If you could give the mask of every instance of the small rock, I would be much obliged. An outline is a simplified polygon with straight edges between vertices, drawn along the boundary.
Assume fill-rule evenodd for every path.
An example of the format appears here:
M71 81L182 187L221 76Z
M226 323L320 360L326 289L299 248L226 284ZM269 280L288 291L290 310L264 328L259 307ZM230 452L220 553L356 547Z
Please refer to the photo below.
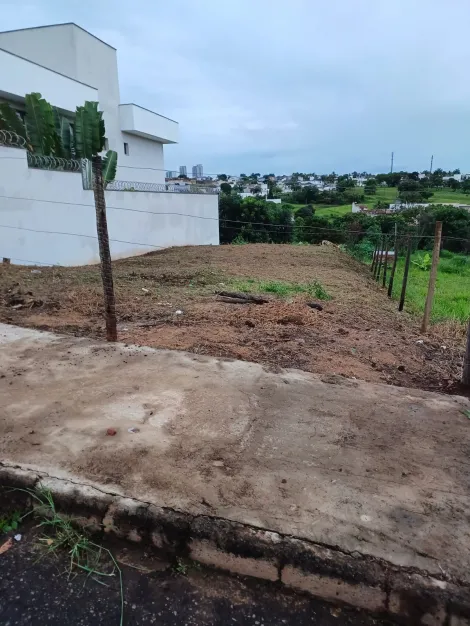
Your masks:
M281 483L286 484L287 482L287 480L286 479L282 479L281 482Z
M255 326L255 322L253 320L247 319L249 320L245 320L245 325L251 328L254 328Z
M35 430L31 429L30 431L29 429L29 434L35 434Z
M32 271L31 269L31 274L41 274L42 272L41 270L33 269Z
M213 466L218 467L224 467L224 462L221 460L217 460L212 462Z
M143 288L142 287L142 291L145 293L149 293L149 289Z
M130 427L129 429L128 427L128 432L132 434L140 432L140 429L139 429L135 427Z
M421 340L417 340L416 343L417 344L423 344L424 342L424 340L420 339Z
M116 429L112 428L108 428L106 432L106 435L109 436L115 436L117 433Z
M183 315L183 311L181 310L176 310L175 313L175 315Z
M343 335L348 335L349 333L349 331L343 328L339 328L338 330L338 334Z
M20 540L21 542L22 536L21 534L18 534L14 535L14 537L15 541L19 542Z

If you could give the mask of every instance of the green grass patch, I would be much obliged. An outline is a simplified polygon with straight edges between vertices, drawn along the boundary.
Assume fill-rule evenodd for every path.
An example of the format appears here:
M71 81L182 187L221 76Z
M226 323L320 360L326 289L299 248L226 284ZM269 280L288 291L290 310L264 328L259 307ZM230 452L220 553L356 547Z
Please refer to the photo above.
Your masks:
M459 191L454 192L449 189L441 189L437 190L433 190L433 195L424 203L443 204L454 204L452 203L470 204L470 195ZM377 189L376 194L370 195L366 195L364 204L366 204L371 210L379 200L384 202L393 203L397 200L397 187L378 187Z
M6 516L0 518L0 534L7 533L11 531L17 530L22 519L22 515L20 511L15 511L10 514Z
M432 314L432 321L436 322L448 319L454 319L465 323L470 318L470 300L468 296L470 289L470 256L455 254L448 251L443 251L439 263ZM409 273L405 304L405 308L416 313L423 313L429 281L429 270L421 270L418 265L411 263ZM398 299L400 295L403 275L404 259L399 258L394 283L393 296ZM412 259L418 263L423 259L425 252L417 252L412 255Z
M288 297L303 293L320 300L330 300L331 297L321 283L317 281L305 284L301 283L294 283L282 281L265 281L254 279L236 279L231 282L231 286L237 291L248 293L261 293L274 294L282 298Z

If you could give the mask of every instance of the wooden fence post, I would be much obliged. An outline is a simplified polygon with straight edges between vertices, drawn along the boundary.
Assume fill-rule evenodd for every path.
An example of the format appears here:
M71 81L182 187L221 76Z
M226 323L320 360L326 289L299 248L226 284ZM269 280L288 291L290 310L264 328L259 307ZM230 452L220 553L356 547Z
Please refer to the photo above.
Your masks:
M372 259L370 270L372 273L374 272L375 264L377 256L378 248L378 244L376 244L375 247Z
M94 156L92 160L93 170L93 185L96 214L97 232L99 247L99 253L100 257L105 306L106 332L107 341L117 341L117 328L115 308L115 298L114 294L112 270L106 214L106 209L103 178L102 173L102 161L100 156Z
M465 351L463 368L462 379L462 384L467 387L470 387L470 319L469 319L467 331L466 351Z
M442 222L437 221L435 227L435 234L431 268L430 273L428 288L423 318L421 328L421 333L426 333L428 327L433 301L438 268L442 231Z
M389 239L387 235L385 238L385 256L384 265L383 280L383 284L382 285L384 289L386 285L387 270L388 262L389 243Z
M375 276L377 283L380 279L380 275L383 261L383 253L385 245L385 237L383 234L381 241L381 248L379 252L378 266L378 270Z
M408 236L407 249L404 270L402 287L399 305L398 310L401 311L403 310L406 292L408 277L410 263L411 257L412 244L412 240L411 236Z
M395 238L394 254L394 258L392 267L390 275L388 290L388 297L390 298L392 297L394 280L395 273L398 259L398 244L396 239Z

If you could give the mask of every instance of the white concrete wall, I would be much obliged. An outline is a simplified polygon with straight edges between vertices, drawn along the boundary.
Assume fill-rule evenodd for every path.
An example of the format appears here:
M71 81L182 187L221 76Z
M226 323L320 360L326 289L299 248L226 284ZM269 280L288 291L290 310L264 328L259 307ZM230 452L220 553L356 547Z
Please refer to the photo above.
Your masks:
M168 118L134 104L121 104L119 107L121 131L133 133L149 139L163 143L177 143L179 140L179 127L178 123Z
M81 174L32 169L27 167L26 152L19 149L0 147L0 257L8 257L15 263L27 262L66 265L79 265L97 262L99 258L93 195L93 191L83 190ZM137 255L168 246L219 244L218 195L209 194L151 193L107 191L106 195L108 226L112 258ZM156 214L143 213L137 211L148 211ZM193 216L189 218L175 213ZM74 233L78 236L59 233ZM34 231L55 231L53 233ZM214 219L198 219L202 217Z
M76 60L74 42L74 27L70 24L66 24L44 28L32 28L0 33L0 47L24 58L63 74L76 80L80 80L76 72Z
M116 178L118 180L141 182L165 183L165 177L163 145L160 143L127 133L122 133L122 142L118 152L118 167ZM129 155L124 155L124 142L127 142L129 146Z
M65 111L74 113L77 105L81 105L87 100L93 101L98 99L98 91L92 87L67 77L8 52L0 49L0 96L8 100L19 101L24 101L25 94L38 91L47 100L55 106Z

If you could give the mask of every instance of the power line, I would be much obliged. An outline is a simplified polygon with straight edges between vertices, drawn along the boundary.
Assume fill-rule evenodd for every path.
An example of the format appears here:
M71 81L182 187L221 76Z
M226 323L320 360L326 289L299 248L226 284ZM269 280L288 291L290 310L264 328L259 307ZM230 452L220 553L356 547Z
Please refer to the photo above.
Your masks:
M125 211L154 215L173 215L190 218L214 221L221 223L240 224L253 226L293 228L307 232L323 231L326 232L336 232L346 234L365 234L365 230L355 231L329 227L295 225L294 223L277 223L255 222L239 220L232 220L227 218L202 216L175 212L161 212L149 211L142 209L135 209L123 207L115 207L111 205L107 205L107 209ZM72 206L82 206L95 209L94 205L82 203L76 203L51 200L36 200L31 198L15 197L0 195L0 198L15 200L32 201L54 204ZM50 231L38 231L32 232L42 232L54 234L75 235L92 238L97 238L91 235L79 235L75 233L65 233ZM433 239L434 235L408 235L412 238L417 239L429 238ZM456 237L444 236L445 239L450 239L462 241L470 241L469 239ZM128 243L132 244L137 242L130 242L118 240L109 240L114 242ZM5 228L21 228L6 225ZM150 246L150 244L135 244L138 245ZM265 229L257 229L260 231L267 232ZM150 247L162 248L162 246L152 246ZM225 227L236 229L229 225ZM32 230L30 229L24 228L24 230Z
M77 233L73 233L58 231L52 231L36 229L29 228L16 226L6 225L0 224L0 228L4 228L40 233L49 234L53 234L69 236L85 237L86 238L99 239L96 235L81 234ZM109 241L128 244L132 245L136 245L145 246L157 249L164 249L166 246L158 246L151 244L146 243L136 242L114 239L109 239Z
M0 228L4 228L32 232L47 234L51 234L82 237L97 239L97 236L92 235L57 231L51 231L0 224ZM339 229L331 229L319 227L311 227L302 234L317 234L321 232L337 232L344 235L355 234L365 235L365 231L346 231ZM122 243L147 247L155 249L164 249L169 246L161 246L145 243L114 239L110 239L111 242ZM270 230L264 229L255 229L251 232L257 233L270 234L285 234L278 228L274 230ZM290 224L266 224L258 223L258 225L269 227L275 226L294 229L296 225ZM408 235L401 232L400 237L409 237L413 239L419 239L431 237L433 236ZM443 237L449 239L470 242L470 239L451 237ZM244 230L244 226L240 227L227 227L237 231Z

